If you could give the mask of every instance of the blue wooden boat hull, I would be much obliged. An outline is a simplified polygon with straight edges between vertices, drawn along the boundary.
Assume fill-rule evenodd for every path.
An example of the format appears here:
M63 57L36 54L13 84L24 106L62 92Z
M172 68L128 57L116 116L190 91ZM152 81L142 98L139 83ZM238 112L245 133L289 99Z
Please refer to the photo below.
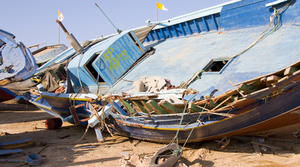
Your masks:
M300 60L299 39L300 29L300 1L292 0L241 0L208 9L202 10L175 18L160 22L158 26L151 31L144 44L146 50L152 47L156 49L154 53L133 64L120 64L120 69L108 68L106 70L114 69L114 75L109 75L109 71L105 71L101 76L100 70L105 67L118 67L104 63L100 59L96 61L92 60L92 55L110 55L110 47L120 36L113 37L88 49L83 56L76 56L68 66L73 84L78 90L83 88L94 94L117 93L125 92L133 88L132 82L144 76L158 76L169 79L175 85L179 85L184 81L189 80L194 73L201 72L201 76L188 86L199 91L198 96L195 100L208 96L213 90L218 89L216 95L220 95L237 88L233 83L240 83L264 75L278 71ZM111 113L108 122L119 134L143 140L168 143L172 140L179 128L179 142L184 142L188 137L191 131L193 131L188 142L195 142L219 138L226 136L247 134L259 132L294 124L299 123L300 119L299 113L300 99L299 73L277 84L276 89L280 90L278 96L271 96L270 92L277 91L272 87L245 98L246 102L231 110L222 110L217 112L234 114L233 117L226 118L222 116L211 116L205 115L201 121L204 125L195 121L199 114L187 114L184 119L185 125L178 125L182 115L161 115L153 116L151 121L146 117L131 117ZM86 100L71 99L71 94L65 94L43 93L41 97L33 99L32 103L45 110L51 114L67 121L74 122L69 107L86 103ZM82 119L89 118L90 114L86 106L76 110L77 115L83 114ZM217 62L227 63L216 71L207 67ZM95 78L85 68L95 67ZM75 51L69 50L66 55L61 57L65 59L73 55ZM118 52L113 59L122 59L122 53ZM98 74L104 79L98 83ZM88 61L94 61L91 66ZM138 57L142 56L139 52Z
M92 96L91 96L83 94L63 94L49 93L45 92L38 96L32 96L30 102L39 108L45 111L51 115L62 119L62 121L66 121L71 123L74 124L75 122L72 114L70 111L70 107L73 106L81 106L75 109L76 114L81 121L80 124L85 125L87 125L87 118L89 118L92 113L91 112L87 110L87 106L86 104L92 100L93 100L92 97L94 98L98 96Z
M209 121L207 115L203 114L201 122L196 122L199 114L187 114L184 116L182 125L179 125L181 115L157 116L152 116L151 118L129 117L123 116L116 114L110 113L109 123L113 124L114 129L121 135L138 139L143 140L156 142L169 143L175 136L178 129L179 129L178 139L180 143L186 142L191 132L188 142L196 142L215 139L237 135L253 134L300 123L300 106L299 102L300 94L300 74L279 85L282 93L276 97L257 100L263 96L265 96L264 91L248 100L254 100L251 104L229 111L222 111L220 112L235 114L237 114L230 118L226 118L219 116L211 116ZM192 124L189 122L195 122Z

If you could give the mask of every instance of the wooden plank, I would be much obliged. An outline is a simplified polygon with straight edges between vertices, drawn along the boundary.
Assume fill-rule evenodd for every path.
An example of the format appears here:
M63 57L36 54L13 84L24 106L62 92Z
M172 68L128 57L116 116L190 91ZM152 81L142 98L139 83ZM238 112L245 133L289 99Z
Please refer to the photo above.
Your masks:
M170 112L168 112L163 108L159 106L157 102L153 100L148 100L150 101L145 102L152 107L155 112L163 114L167 114Z
M242 84L239 89L239 90L244 92L244 94L248 94L255 91L259 89L260 88L258 88L255 86L246 84Z
M207 111L209 110L205 108L194 104L193 103L189 103L188 105L188 109L195 112L200 112Z
M130 114L130 115L134 113L135 111L132 107L131 105L121 98L118 97L118 99L122 104L128 111Z
M232 117L236 115L232 114L224 113L221 113L210 111L202 111L204 112L200 112L204 114L216 115L228 117Z
M217 105L217 106L212 109L212 111L216 110L218 108L229 100L232 99L232 96L227 97L224 101L223 101Z
M289 76L286 76L278 80L278 82L281 82L289 78Z
M267 83L267 84L276 82L281 78L275 75L270 75L272 76L268 76L266 81Z
M143 107L142 103L141 105L139 101L132 101L132 102L136 109L137 110L140 112L146 113L150 113Z
M76 112L76 108L74 106L70 106L72 107L69 107L70 112L72 115L75 125L79 125L80 121L79 123L79 119L78 116Z
M97 126L94 128L95 134L96 132L96 137L98 142L104 142L104 138L102 134L101 130L99 126Z
M157 95L152 95L150 96L143 96L129 97L125 97L122 99L129 100L150 100L151 98L155 98L159 96Z
M144 102L146 101L141 101L141 102L144 107L148 112L150 115L152 112L153 111L158 114L160 114L160 112L156 112L152 109L151 105L150 107L147 103Z
M284 72L284 76L291 75L298 70L296 67L289 67L285 69Z
M198 106L206 104L208 101L207 99L203 100L197 101L193 104L200 105Z
M267 77L268 76L277 74L281 72L284 72L285 69L281 69L283 70L280 70L276 72L262 76L252 79L251 79L247 81L245 81L241 83L235 84L238 85L239 85L243 83L247 84L251 82L259 80L263 77ZM297 67L300 65L300 61L296 63L290 66ZM300 70L298 70L299 71L300 73ZM294 73L293 74L294 76Z
M242 98L242 99L235 101L225 106L215 110L215 112L225 110L236 108L240 108L240 107L248 105L256 101L253 99Z
M84 107L86 105L83 103L81 104L75 105L75 109L76 108Z
M242 92L243 91L239 91L239 89L236 89L236 90L242 97L246 97L245 96ZM229 84L234 87L236 87L234 83L230 80L228 80ZM240 83L239 85L241 85Z
M219 100L224 99L229 96L232 96L238 93L237 90L230 90L226 92L221 95L220 95L216 97L211 99L215 102L213 103L217 103Z
M161 100L158 104L161 108L162 107L167 111L171 113L171 112L175 113L173 112L177 113L181 113L184 111L176 107L170 103L165 100Z
M294 71L293 75L296 75L300 73L300 70L299 70L295 72Z

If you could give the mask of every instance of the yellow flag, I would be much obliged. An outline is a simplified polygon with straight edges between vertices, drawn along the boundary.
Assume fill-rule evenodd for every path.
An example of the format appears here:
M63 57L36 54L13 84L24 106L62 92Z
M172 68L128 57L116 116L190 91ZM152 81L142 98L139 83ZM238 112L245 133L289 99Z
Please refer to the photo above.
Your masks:
M62 13L61 14L60 10L58 10L58 19L59 21L63 21L64 17Z
M168 9L161 3L157 2L156 5L158 9L168 11Z

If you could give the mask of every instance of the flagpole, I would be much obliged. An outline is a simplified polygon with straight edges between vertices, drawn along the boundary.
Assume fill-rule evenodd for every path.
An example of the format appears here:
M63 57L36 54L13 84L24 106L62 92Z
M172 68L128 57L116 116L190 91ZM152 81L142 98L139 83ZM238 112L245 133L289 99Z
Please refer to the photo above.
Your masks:
M60 44L60 28L58 24L58 44Z

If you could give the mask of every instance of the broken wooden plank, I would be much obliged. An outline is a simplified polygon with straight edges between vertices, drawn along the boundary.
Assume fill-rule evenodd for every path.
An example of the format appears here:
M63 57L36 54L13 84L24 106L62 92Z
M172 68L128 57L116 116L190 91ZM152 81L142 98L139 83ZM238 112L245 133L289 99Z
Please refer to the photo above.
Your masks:
M159 95L153 95L149 96L143 96L129 97L125 97L122 99L127 100L150 100L151 98L155 98Z
M266 77L262 77L261 79L260 77L260 82L265 83L266 83L267 79Z
M209 110L205 108L194 104L193 103L189 103L188 105L188 109L195 112L200 112L207 111Z
M235 114L221 113L210 111L202 111L204 112L200 112L204 114L216 115L228 117L232 117L236 115Z
M289 76L286 76L278 80L278 82L281 82L289 78Z
M227 97L224 101L223 101L217 105L217 106L212 109L213 112L215 110L228 101L232 99L232 96Z
M155 112L163 114L169 114L169 112L168 112L163 108L159 106L157 102L153 100L150 100L146 102L149 106L150 105Z
M238 89L235 90L243 97L245 97L245 95ZM229 84L234 87L236 87L236 85L230 80L228 80Z
M78 116L76 112L76 108L74 106L70 106L72 107L69 107L70 112L72 115L75 125L79 125L80 122Z
M152 109L153 108L144 101L141 101L141 102L144 107L148 112L150 115L152 112L153 111L158 114L162 114L160 112L156 112L156 111Z
M132 101L133 105L138 112L149 113L143 106L142 103L141 105L139 101Z
M105 141L100 128L99 126L96 126L94 129L96 136L98 142L104 142Z
M118 99L127 110L130 114L130 115L134 113L135 111L130 104L121 98L118 97Z
M277 81L281 78L275 75L270 75L272 76L268 76L266 80L267 85L268 84L277 82Z
M176 113L180 113L184 111L176 107L167 101L165 100L161 100L158 104L159 106L164 108L166 111Z
M253 85L243 84L242 84L239 89L241 92L242 90L244 94L248 94L253 92L259 89L259 88Z
M238 94L237 90L231 90L227 91L224 93L214 98L211 99L215 102L213 103L216 103L220 100L224 99L229 96L234 96L232 95Z
M284 76L291 75L298 70L296 67L291 67L293 66L286 68L284 71Z

